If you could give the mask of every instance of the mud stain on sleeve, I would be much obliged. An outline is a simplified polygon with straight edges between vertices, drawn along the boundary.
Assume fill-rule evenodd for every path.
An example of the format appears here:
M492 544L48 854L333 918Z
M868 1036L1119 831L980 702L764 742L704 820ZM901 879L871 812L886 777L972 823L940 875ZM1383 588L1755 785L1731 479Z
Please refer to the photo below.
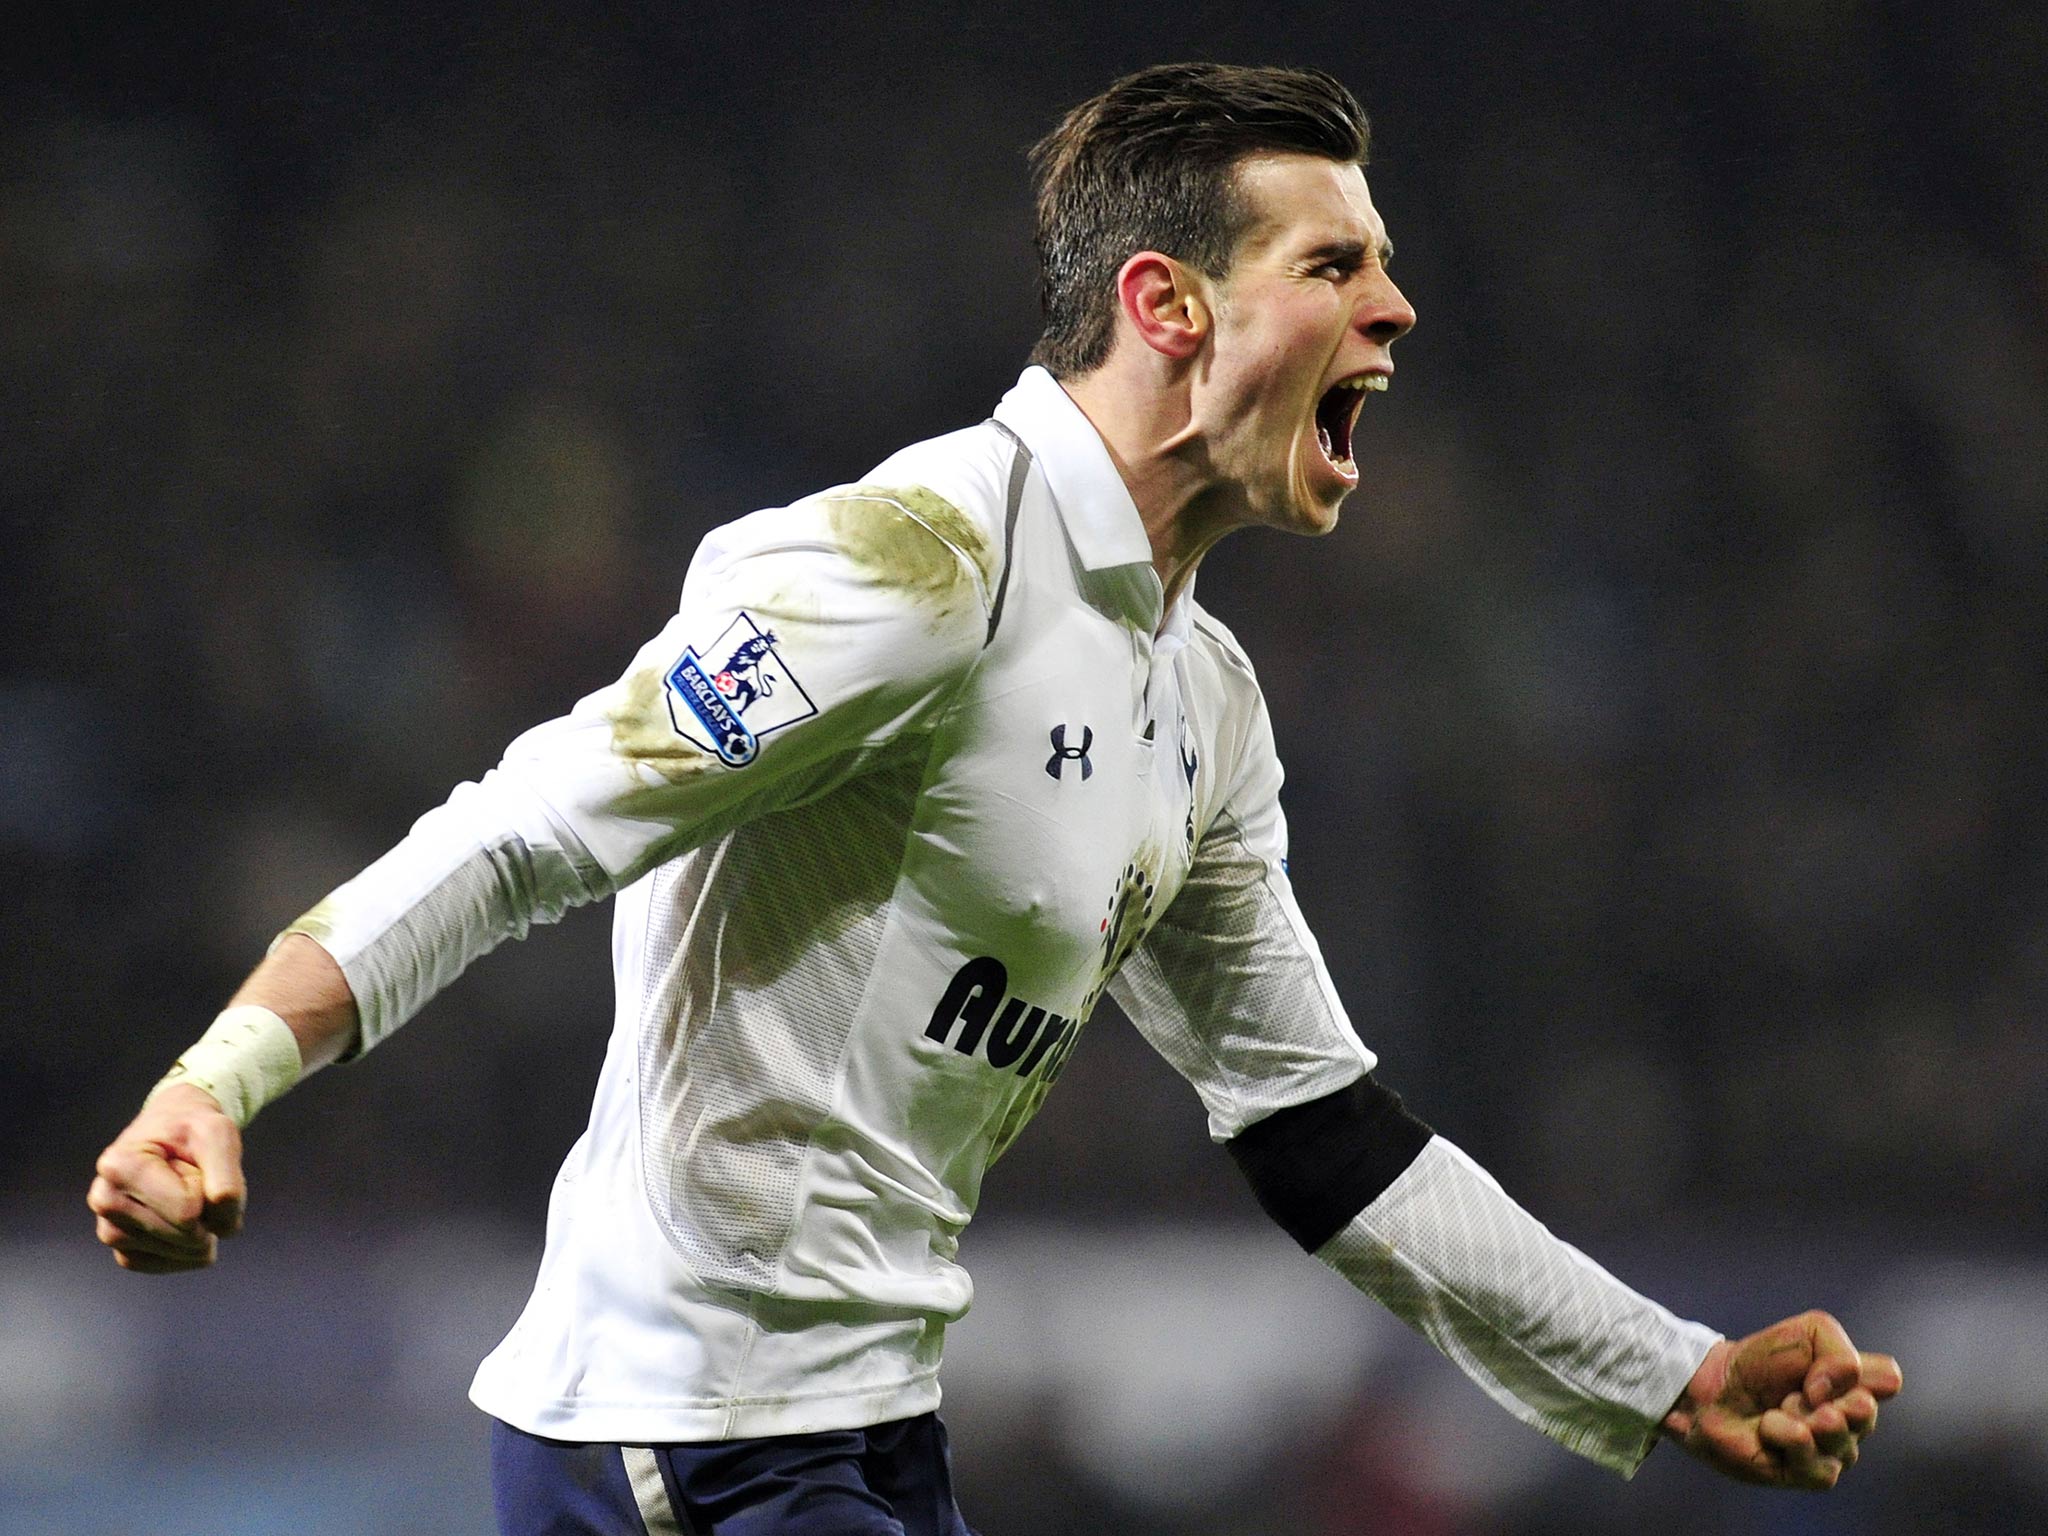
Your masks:
M621 700L605 712L611 727L611 746L614 755L634 769L643 764L671 784L686 783L705 773L714 761L711 755L680 735L675 728L665 699L662 673L652 668L634 671L623 681Z
M983 530L951 503L924 487L861 486L834 493L826 499L831 530L849 558L915 599L950 614L966 580L960 561L965 560L979 577L983 602L992 594L995 582L995 555Z
M332 935L334 919L334 903L331 895L321 901L286 927L280 935L298 933L324 944Z

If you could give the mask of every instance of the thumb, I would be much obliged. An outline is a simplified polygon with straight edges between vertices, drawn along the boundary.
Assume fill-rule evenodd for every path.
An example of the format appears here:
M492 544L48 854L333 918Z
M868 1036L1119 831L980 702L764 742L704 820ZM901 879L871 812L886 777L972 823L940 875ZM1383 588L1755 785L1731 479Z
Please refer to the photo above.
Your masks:
M1818 1311L1807 1315L1808 1335L1813 1361L1804 1379L1804 1394L1808 1406L1816 1408L1856 1386L1861 1377L1861 1359L1842 1325L1830 1314Z
M190 1158L199 1169L203 1202L200 1223L218 1236L230 1236L239 1231L246 1202L246 1184L242 1169L240 1133L232 1121L223 1115L207 1115L191 1123L188 1144Z

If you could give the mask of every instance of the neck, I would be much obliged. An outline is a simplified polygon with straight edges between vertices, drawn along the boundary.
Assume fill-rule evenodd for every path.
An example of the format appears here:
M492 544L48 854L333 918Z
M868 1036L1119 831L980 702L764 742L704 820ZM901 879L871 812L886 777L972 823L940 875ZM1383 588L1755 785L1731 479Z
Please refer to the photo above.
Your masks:
M1130 349L1119 348L1100 369L1062 384L1101 437L1138 510L1151 546L1154 566L1164 589L1164 611L1170 611L1208 549L1245 520L1234 514L1237 497L1212 471L1205 443L1193 422L1188 389L1176 370L1155 358L1131 358Z

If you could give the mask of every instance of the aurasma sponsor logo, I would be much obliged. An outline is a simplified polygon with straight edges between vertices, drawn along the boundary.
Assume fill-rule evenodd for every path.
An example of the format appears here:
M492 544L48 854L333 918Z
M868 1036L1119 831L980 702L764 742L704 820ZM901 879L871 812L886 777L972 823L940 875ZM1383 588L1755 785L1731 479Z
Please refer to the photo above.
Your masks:
M1008 995L1007 968L995 957L983 956L967 960L955 973L933 1013L925 1033L928 1039L948 1044L964 1055L984 1057L991 1066L1029 1076L1036 1072L1049 1084L1057 1078L1078 1034L1079 1022L1053 1013L1022 998Z

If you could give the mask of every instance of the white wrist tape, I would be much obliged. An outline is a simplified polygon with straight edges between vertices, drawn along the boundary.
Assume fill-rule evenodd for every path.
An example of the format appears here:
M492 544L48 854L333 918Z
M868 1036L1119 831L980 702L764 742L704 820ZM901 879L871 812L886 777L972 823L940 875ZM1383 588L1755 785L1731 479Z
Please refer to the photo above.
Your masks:
M150 1092L145 1105L171 1086L188 1083L212 1095L237 1126L246 1127L259 1110L288 1091L302 1076L302 1059L296 1038L283 1019L268 1008L243 1004L223 1011Z

